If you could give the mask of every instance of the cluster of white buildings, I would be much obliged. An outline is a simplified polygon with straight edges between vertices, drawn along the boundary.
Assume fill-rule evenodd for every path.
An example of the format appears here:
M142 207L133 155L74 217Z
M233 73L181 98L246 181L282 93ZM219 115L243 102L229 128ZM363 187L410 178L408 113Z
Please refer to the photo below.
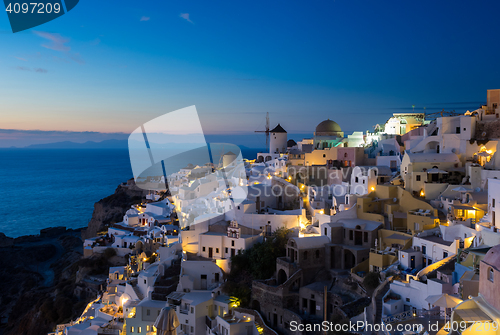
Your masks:
M384 125L377 125L375 132L356 132L346 137L337 123L328 119L318 124L312 138L299 141L288 140L286 130L280 124L271 130L269 152L258 154L255 160L244 160L235 148L224 150L217 160L202 166L189 164L167 178L171 196L162 200L149 196L154 202L132 206L121 222L109 227L106 235L84 240L85 256L114 248L118 256L130 255L127 266L110 268L107 289L97 300L91 303L77 322L59 327L59 334L155 334L154 324L162 308L173 308L179 321L178 334L258 334L269 326L288 334L291 320L311 320L311 314L324 309L311 293L316 279L312 271L328 270L334 283L337 271L349 270L351 279L361 287L368 272L379 272L381 301L355 315L347 315L354 320L391 323L410 319L423 311L440 313L433 299L446 294L462 301L450 315L455 321L473 322L471 315L485 320L500 322L500 258L498 254L500 219L496 212L500 198L500 118L500 90L489 90L486 105L477 110L456 116L442 116L431 122L421 113L394 114ZM237 308L238 301L222 293L223 276L231 271L231 258L261 242L280 227L291 231L286 257L277 260L277 270L274 280L255 284L264 295L252 295L252 311ZM341 295L336 294L337 302L324 313L340 313ZM367 294L363 289L352 288L359 294ZM267 303L267 296L276 297L273 303ZM441 313L451 312L444 307Z

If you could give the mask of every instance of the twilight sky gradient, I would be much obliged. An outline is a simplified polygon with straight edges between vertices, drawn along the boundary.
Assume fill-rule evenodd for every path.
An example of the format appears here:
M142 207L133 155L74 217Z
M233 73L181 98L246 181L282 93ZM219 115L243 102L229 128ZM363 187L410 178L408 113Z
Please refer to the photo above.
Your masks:
M265 113L270 112L272 126L279 122L290 132L312 132L318 123L327 118L337 121L345 132L370 130L374 124L385 121L395 112L427 107L427 111L476 109L486 98L486 89L500 88L500 46L498 42L500 2L495 0L485 1L374 1L370 0L280 1L110 1L84 0L72 11L56 20L27 31L12 35L6 13L0 15L0 129L85 131L129 133L144 122L168 112L196 104L205 133L252 132L264 126Z

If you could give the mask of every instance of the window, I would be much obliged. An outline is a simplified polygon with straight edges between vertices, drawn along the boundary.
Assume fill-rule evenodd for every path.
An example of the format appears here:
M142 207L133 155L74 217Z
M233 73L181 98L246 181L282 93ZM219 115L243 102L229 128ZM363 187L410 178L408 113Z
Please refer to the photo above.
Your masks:
M410 298L406 298L406 301L409 302L410 302Z
M142 327L138 327L138 333L141 333L142 331Z
M205 252L206 250L206 248L204 247L202 247L202 251Z
M367 243L368 241L368 232L364 232L364 242Z
M328 235L327 232L327 228L324 228L324 235L327 236Z
M146 314L148 317L150 314L150 309L147 309Z
M420 175L416 175L416 181L421 181L421 176Z
M135 328L133 327L134 326L130 327L130 332L133 333L135 332Z
M216 253L219 253L219 248L216 248Z
M146 331L148 332L151 331L151 326L147 325L146 327Z
M194 312L194 307L192 307L190 309L192 315Z
M448 252L443 252L443 258L447 258L448 256Z
M422 247L422 254L425 255L426 255L426 247L424 244Z
M456 127L456 134L460 134L460 127Z
M326 154L323 154L323 158L327 157L326 156Z
M492 208L495 208L495 199L492 199Z
M144 284L147 284L147 282L145 278L144 280Z
M235 244L234 241L231 241L231 245L234 247Z
M349 230L349 239L352 240L353 240L353 231L351 230Z
M225 253L228 253L228 248L226 246L225 251Z
M355 182L358 183L359 181L358 177L355 177Z
M190 329L192 334L194 331L194 327L193 326L189 327L192 329Z
M215 282L219 282L220 278L220 277L219 273L215 273Z
M493 268L489 268L488 273L488 280L492 282L494 282L494 272Z

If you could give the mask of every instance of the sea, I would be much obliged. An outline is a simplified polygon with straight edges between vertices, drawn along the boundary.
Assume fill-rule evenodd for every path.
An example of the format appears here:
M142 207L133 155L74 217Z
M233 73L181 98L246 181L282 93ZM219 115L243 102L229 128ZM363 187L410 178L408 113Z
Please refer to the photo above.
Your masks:
M74 229L86 227L92 216L94 203L112 194L120 183L124 182L133 177L127 149L44 149L10 148L0 150L0 232L10 237L39 234L40 229L57 226L63 226ZM242 153L245 158L252 159L264 149L241 147Z

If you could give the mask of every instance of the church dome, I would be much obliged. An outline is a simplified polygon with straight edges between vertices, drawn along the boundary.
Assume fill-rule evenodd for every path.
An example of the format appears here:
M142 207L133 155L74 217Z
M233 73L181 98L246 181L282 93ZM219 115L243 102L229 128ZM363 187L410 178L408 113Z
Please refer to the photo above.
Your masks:
M316 128L316 134L319 135L326 135L338 133L342 131L340 127L337 123L329 119L324 121L320 122Z

